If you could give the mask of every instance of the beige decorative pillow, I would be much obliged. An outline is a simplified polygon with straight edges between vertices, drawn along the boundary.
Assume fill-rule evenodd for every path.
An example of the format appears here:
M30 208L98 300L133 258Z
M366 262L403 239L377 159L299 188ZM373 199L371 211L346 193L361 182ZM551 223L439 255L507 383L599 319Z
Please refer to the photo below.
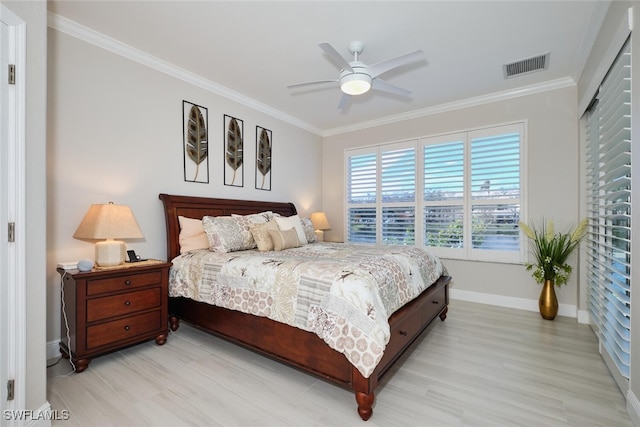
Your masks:
M275 231L279 231L278 224L273 220L268 221L268 222L260 224L254 224L250 226L250 230L257 245L258 250L262 252L267 251L273 250L273 242L269 234L269 230Z
M297 234L300 245L308 244L305 234L299 215L294 215L289 217L275 217L274 219L277 223L280 230L288 230L294 228Z
M180 254L195 250L204 249L210 249L209 241L203 227L202 220L178 216L180 228L179 240L180 250Z
M268 232L271 239L273 243L273 247L275 251L280 251L284 249L294 248L302 245L299 240L297 231L293 228L290 229L285 231L279 230L269 230Z
M217 217L205 216L202 221L204 230L208 238L211 250L219 252L230 252L251 249L255 248L256 245L250 230L242 217Z
M304 217L300 218L307 242L308 243L313 243L317 241L317 236L312 222L310 218Z

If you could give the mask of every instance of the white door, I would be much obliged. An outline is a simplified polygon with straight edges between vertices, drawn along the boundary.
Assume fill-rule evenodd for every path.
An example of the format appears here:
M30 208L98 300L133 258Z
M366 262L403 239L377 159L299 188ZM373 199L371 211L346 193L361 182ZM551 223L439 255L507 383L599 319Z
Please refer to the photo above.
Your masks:
M8 288L8 244L8 169L7 164L8 136L8 80L7 72L8 68L9 30L7 25L0 21L0 400L3 411L7 406L7 388L9 359L8 336L8 314L9 310L8 301L9 297ZM4 415L2 417L4 426Z
M0 418L0 426L22 425L22 422L13 417L8 417L4 410L24 410L25 404L26 330L25 271L26 259L24 226L25 218L25 169L24 148L25 144L26 44L26 23L0 3L0 407L2 411ZM8 80L8 68L10 63L16 65L16 84L10 84ZM15 380L14 396L13 400L8 400L8 380ZM16 223L15 241L9 238L9 223Z

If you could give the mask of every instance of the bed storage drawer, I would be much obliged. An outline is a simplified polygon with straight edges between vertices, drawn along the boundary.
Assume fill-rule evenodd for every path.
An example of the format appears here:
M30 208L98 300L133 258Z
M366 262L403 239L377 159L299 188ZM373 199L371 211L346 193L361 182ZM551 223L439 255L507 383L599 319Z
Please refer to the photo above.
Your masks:
M447 295L447 286L437 286L431 291L421 310L421 324L426 325L448 304Z
M395 323L391 327L391 333L390 340L385 350L385 354L389 353L394 354L411 342L421 329L421 319L420 312L416 311L411 315Z
M425 291L424 296L427 298L421 298L407 304L401 317L397 314L392 315L389 320L390 324L390 339L385 350L379 366L382 366L381 375L385 372L386 366L391 364L402 352L407 347L413 342L420 333L447 304L447 287L445 283L434 285Z

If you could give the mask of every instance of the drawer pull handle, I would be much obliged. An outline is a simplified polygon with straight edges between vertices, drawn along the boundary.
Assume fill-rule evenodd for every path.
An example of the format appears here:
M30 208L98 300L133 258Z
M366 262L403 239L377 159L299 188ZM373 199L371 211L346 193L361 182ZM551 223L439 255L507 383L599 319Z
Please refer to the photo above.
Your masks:
M409 335L408 334L407 331L401 331L403 330L399 331L400 335L405 336Z
M123 283L126 283L124 284L128 286L131 285L131 281L129 280L127 280Z
M124 326L124 330L127 331L131 330L130 329L130 327L131 326L128 325Z
M125 306L130 306L131 304L131 302L127 300L127 301L124 302Z
M431 302L433 303L431 304L438 305L439 303L439 301L435 300Z

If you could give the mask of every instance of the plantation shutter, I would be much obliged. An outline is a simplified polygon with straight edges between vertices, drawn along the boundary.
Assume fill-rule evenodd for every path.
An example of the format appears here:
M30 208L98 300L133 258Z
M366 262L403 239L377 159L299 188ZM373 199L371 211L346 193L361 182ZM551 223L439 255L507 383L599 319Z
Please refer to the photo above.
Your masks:
M377 195L377 179L378 175L377 168L377 151L373 151L360 154L355 154L348 157L347 213L347 229L348 240L352 242L376 243Z
M381 242L387 244L396 244L411 245L415 244L415 204L416 182L416 152L415 143L411 143L409 147L397 148L398 143L391 147L381 147L380 157L381 167L381 199L382 219Z
M630 332L631 254L631 139L631 64L630 41L626 42L603 81L587 116L587 178L589 229L587 239L588 299L589 309L592 319L592 326L598 337L604 352L608 355L605 359L613 373L617 370L622 377L629 379Z
M424 204L423 216L424 232L423 241L425 246L451 248L463 248L464 195L465 187L465 150L464 135L451 135L448 140L442 141L436 139L435 143L424 145L423 149L424 167L424 188L423 192Z
M480 132L472 132L470 145L471 153L471 196L472 246L473 250L512 251L516 260L520 250L519 230L517 226L520 215L521 182L520 177L521 127L514 125L509 128L503 127L502 133L496 134L495 130L491 129Z

